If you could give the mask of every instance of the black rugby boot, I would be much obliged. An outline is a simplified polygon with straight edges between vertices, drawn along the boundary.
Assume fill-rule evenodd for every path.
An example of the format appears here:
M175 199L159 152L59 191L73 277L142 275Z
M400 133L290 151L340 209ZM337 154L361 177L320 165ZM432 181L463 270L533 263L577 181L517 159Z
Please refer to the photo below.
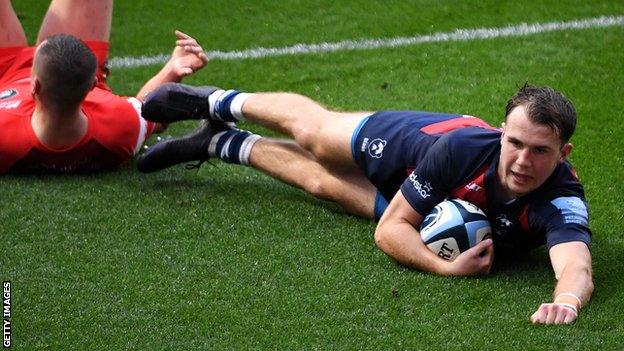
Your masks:
M170 123L182 120L197 119L209 119L209 107L208 96L219 88L210 86L198 87L191 86L178 83L167 83L160 86L146 96L142 109L142 115L146 120L162 123Z
M208 147L211 139L215 134L229 128L230 127L221 122L211 122L204 119L194 131L182 137L162 140L150 147L137 158L137 168L140 172L149 173L161 170L177 164L195 161L198 161L197 168L205 161L209 159Z

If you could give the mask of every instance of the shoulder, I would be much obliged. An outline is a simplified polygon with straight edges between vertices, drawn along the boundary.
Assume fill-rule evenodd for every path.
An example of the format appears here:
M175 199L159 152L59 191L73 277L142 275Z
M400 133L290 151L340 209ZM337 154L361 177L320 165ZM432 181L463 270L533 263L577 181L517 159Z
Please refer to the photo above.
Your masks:
M88 99L85 103L83 108L89 119L89 121L92 125L93 137L101 143L112 150L125 155L133 155L138 149L153 128L151 123L144 120L141 116L141 103L138 99L131 97L122 97L109 93L99 92L95 99Z

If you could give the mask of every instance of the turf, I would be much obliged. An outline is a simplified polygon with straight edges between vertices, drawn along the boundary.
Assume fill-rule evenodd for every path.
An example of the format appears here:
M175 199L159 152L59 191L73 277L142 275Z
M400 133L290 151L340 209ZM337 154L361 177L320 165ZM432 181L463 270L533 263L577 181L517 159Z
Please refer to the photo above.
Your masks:
M554 281L546 250L536 250L525 260L497 267L492 275L482 278L444 278L401 268L375 247L372 235L376 224L344 214L336 207L249 169L220 163L189 172L180 167L142 176L130 165L118 171L92 176L0 177L1 212L0 277L13 283L13 349L27 349L376 349L622 350L623 344L624 287L619 273L624 246L622 203L624 190L622 123L624 27L549 32L527 37L424 44L399 48L214 62L186 82L239 88L247 91L268 90L297 91L339 110L411 109L469 113L499 125L506 100L525 81L562 90L575 103L580 117L571 158L585 186L591 212L593 266L596 289L592 300L572 326L533 326L527 320L540 303L549 300ZM186 2L116 1L112 36L112 56L137 56L170 52L174 27L197 36L207 50L233 50L365 38L385 38L452 31L457 28L503 27L510 24L561 21L624 13L622 1L571 1L511 2L489 1L267 1L236 1ZM120 94L132 95L159 67L114 70L109 83ZM13 1L32 42L47 4L43 1ZM167 134L179 135L193 127L189 122L172 126ZM255 126L244 125L259 133L275 135Z

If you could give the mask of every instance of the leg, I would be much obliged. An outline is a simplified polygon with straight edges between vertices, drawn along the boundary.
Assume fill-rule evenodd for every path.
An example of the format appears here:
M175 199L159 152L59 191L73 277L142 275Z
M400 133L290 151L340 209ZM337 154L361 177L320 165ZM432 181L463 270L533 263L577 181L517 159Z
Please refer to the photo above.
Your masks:
M293 137L300 146L314 155L321 163L336 166L355 167L351 149L351 137L361 120L372 113L366 112L344 113L330 111L305 96L289 93L257 93L249 96L245 101L242 107L242 112L246 119L250 121Z
M321 199L333 201L339 204L349 213L366 218L373 218L374 207L375 203L376 189L357 168L335 170L327 169L316 160L314 156L292 141L263 138L254 144L250 157L251 166L269 175L286 183L302 189L314 196Z
M301 147L313 153L320 162L337 166L355 166L351 152L351 137L359 124L370 112L343 113L330 111L305 96L291 93L266 93L244 94L231 90L226 91L213 87L197 87L171 83L162 85L147 96L143 106L143 117L154 122L167 123L189 119L208 119L214 121L237 121L243 118L293 137Z
M53 0L42 23L37 40L37 45L50 36L56 34L63 33L72 35L86 41L109 41L112 17L113 4L113 0Z
M27 39L23 28L12 7L10 0L0 0L0 23L2 23L2 29L0 32L0 48L27 46Z

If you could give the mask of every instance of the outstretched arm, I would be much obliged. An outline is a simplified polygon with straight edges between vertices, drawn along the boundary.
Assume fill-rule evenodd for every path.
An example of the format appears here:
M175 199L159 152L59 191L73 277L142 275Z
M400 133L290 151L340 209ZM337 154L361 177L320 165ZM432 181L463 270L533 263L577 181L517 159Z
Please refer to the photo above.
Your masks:
M380 220L375 233L375 242L381 250L401 264L408 267L441 275L455 275L464 276L485 274L489 273L494 256L492 239L486 239L470 249L462 253L453 261L449 262L437 256L425 246L417 229L424 218L411 207L400 190L391 202Z
M208 59L202 48L195 39L182 32L176 30L175 33L177 39L175 47L171 57L161 70L144 85L137 94L137 98L141 100L150 92L162 84L169 82L180 82L182 78L191 74L204 67L207 63Z
M176 39L176 45L170 59L157 74L148 81L140 90L137 94L137 98L141 100L150 92L162 84L169 82L180 82L183 77L190 75L207 65L208 59L199 43L193 38L182 32L175 30Z
M171 57L161 70L147 82L139 91L136 96L141 102L147 94L162 84L170 82L180 82L182 78L191 74L204 67L207 63L208 59L202 48L195 39L182 32L175 30L176 39L176 44ZM167 126L163 124L157 124L155 131L157 133L164 131Z
M534 314L530 317L531 322L538 324L568 324L575 321L583 305L589 301L594 288L592 277L591 264L591 256L589 249L585 243L577 241L573 241L556 245L551 248L549 253L557 282L553 295L553 302L542 304Z

